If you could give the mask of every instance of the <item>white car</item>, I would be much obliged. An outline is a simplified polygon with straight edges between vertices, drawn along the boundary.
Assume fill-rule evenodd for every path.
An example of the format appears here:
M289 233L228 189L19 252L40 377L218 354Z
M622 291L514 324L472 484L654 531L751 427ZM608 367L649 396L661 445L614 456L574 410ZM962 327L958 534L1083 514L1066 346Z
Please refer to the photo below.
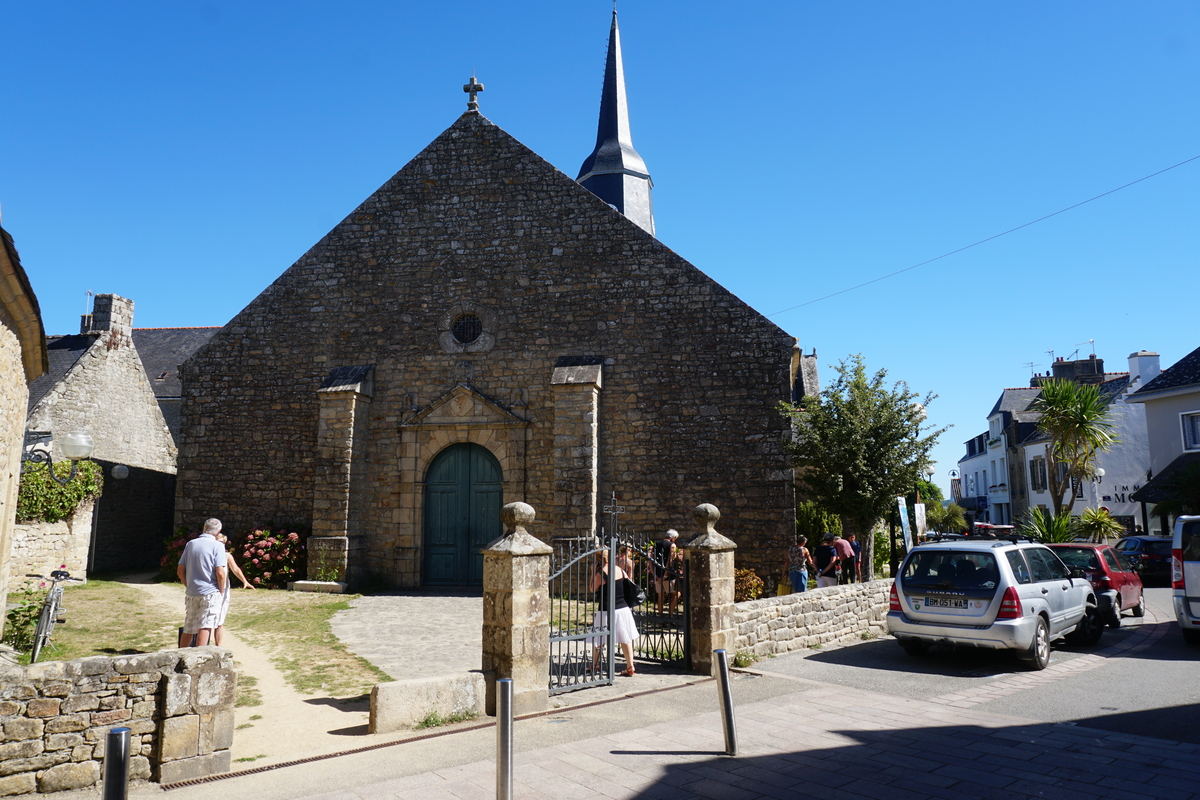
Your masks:
M1100 640L1104 626L1094 589L1081 572L1071 570L1045 545L1025 540L946 536L916 545L906 558L892 587L888 621L890 632L910 655L923 654L934 642L982 648L1015 650L1036 669L1043 669L1049 664L1051 640L1067 636L1071 642L1089 646Z
M1185 640L1190 644L1200 645L1200 516L1181 516L1175 520L1171 554L1171 576L1175 614Z

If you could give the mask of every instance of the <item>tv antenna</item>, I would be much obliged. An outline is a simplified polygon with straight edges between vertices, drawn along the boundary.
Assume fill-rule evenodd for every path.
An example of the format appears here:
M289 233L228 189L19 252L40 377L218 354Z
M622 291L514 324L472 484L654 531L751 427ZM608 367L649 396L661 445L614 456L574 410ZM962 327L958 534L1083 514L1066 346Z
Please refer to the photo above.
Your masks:
M1055 354L1055 352L1052 348L1045 351L1050 356L1052 364L1055 360L1054 352Z
M1035 374L1033 368L1041 365L1031 362L1027 362L1023 365L1031 370L1031 375Z
M1091 353L1094 358L1095 354L1094 339L1089 339L1085 342L1077 343L1077 346L1088 345L1091 347Z

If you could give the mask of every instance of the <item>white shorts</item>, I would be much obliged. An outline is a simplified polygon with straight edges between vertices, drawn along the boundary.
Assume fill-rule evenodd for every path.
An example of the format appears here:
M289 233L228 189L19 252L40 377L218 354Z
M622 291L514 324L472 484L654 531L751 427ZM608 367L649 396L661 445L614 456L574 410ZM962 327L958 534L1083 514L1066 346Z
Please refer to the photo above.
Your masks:
M223 595L219 592L213 592L206 595L198 596L185 595L185 611L184 634L196 634L202 629L214 629L220 625L219 617Z
M817 588L823 588L837 585L838 581L837 576L818 576L817 581Z

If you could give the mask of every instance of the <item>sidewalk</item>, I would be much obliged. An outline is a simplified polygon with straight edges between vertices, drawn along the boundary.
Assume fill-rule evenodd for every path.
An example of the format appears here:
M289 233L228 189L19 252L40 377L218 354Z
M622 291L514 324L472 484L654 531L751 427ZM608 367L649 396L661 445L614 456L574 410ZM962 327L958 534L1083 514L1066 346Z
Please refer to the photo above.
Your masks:
M1002 716L920 700L903 699L800 679L741 673L734 682L740 750L738 757L725 756L715 682L711 681L593 706L567 709L516 722L515 797L532 800L578 798L793 798L906 800L920 798L1062 798L1066 800L1101 798L1187 800L1200 797L1200 746ZM487 727L254 774L245 774L166 791L167 800L187 800L219 794L263 800L385 800L495 797L494 728ZM145 787L135 797L164 797L161 789Z

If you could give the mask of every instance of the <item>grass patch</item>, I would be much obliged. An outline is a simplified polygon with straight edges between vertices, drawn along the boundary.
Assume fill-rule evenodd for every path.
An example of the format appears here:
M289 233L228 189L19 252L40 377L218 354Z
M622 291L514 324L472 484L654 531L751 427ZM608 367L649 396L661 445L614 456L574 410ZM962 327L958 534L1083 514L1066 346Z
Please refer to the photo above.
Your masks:
M251 720L254 721L260 720L262 719L262 715L255 714L248 718Z
M877 637L877 633L873 631L865 631L860 634L860 638L863 640L871 640Z
M235 763L246 763L255 761L259 759L265 758L268 756L265 754L260 754L253 757L245 757L234 759Z
M301 693L340 697L366 694L378 682L391 680L390 676L347 650L333 635L329 622L333 614L350 607L345 597L316 593L261 590L236 594L227 622L228 628L249 644L267 653L292 686Z
M736 668L746 668L751 666L761 658L744 649L735 653L732 662L732 666Z
M128 655L151 652L175 647L177 643L177 628L183 619L146 601L145 594L135 588L112 581L93 577L84 585L67 584L63 597L67 620L55 626L49 645L43 651L39 661L69 660L98 655ZM21 663L29 663L27 653Z
M241 672L238 676L237 691L235 699L235 707L250 707L262 705L263 703L261 692L257 687L258 682L258 678Z
M459 712L452 713L444 717L435 711L430 711L416 726L417 729L424 729L462 722L474 719L479 715L475 711Z
M243 723L243 724L236 726L236 730L241 730L248 729L254 727L252 723Z

